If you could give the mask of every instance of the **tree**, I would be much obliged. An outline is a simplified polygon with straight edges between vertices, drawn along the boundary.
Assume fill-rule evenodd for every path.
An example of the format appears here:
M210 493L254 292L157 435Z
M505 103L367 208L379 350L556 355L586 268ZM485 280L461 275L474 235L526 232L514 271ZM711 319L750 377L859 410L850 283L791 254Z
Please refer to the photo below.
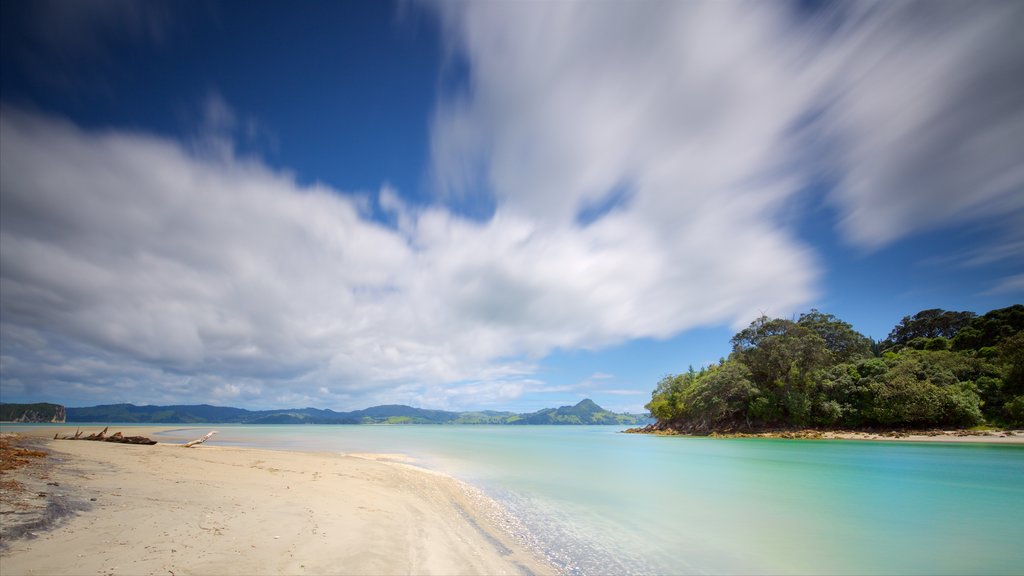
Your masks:
M871 390L869 385L871 377L886 373L888 368L882 359L872 358L855 363L844 363L816 372L816 394L812 418L815 424L827 426L850 426L855 427L863 425L864 412L871 404Z
M885 359L886 371L879 371L877 364L865 367L873 374L864 380L869 388L869 406L865 408L863 424L915 428L923 428L948 425L969 426L982 421L981 402L970 381L963 381L957 376L966 376L972 373L971 359L946 351L931 352L908 349Z
M939 337L951 339L976 316L973 312L963 312L947 311L939 309L930 309L919 312L913 316L905 316L893 330L882 344L882 350L901 349L916 338L931 339Z
M850 324L814 309L795 320L760 317L733 337L730 357L709 369L663 378L648 405L654 415L675 429L696 432L742 428L788 426L929 428L943 426L969 426L983 421L1024 426L1024 308L1018 305L991 312L979 318L972 313L928 310L904 318L881 347L854 330ZM965 344L985 346L964 349Z
M852 325L837 318L833 315L823 313L813 308L810 312L801 315L796 324L811 329L823 339L826 347L832 355L832 362L837 363L848 362L873 356L872 348L873 342L868 338L854 330Z
M1024 330L1024 305L1017 304L1012 306L991 311L980 317L975 317L952 338L952 350L966 350L997 346L1004 340Z
M748 407L751 401L761 393L751 380L751 371L740 362L728 362L712 368L701 377L694 380L693 385L685 390L685 400L691 423L696 429L709 430L724 427L740 426L749 427L751 423L748 416Z
M1002 341L998 347L1000 359L1004 362L1006 369L1006 375L1004 379L1004 389L1006 393L1014 396L1024 394L1024 331L1019 331L1014 335Z
M669 422L680 420L685 414L685 407L683 394L685 389L696 379L696 374L691 371L687 374L679 375L666 375L658 383L652 394L652 400L644 406L656 418L660 421Z
M830 356L824 339L811 329L788 320L778 319L770 320L763 316L732 338L733 358L747 366L756 385L763 388L781 387L792 388L804 385L813 371L829 364Z

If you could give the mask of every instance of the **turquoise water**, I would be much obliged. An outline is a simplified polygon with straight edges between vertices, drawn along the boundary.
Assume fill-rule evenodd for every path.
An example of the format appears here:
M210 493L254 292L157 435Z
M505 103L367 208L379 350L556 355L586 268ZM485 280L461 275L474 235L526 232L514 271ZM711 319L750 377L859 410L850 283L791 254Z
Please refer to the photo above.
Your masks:
M578 574L637 573L690 574L1020 574L1024 568L1021 524L1024 519L1024 446L664 437L619 434L617 427L400 426L215 426L221 432L212 443L294 450L406 453L420 465L445 472L474 484L510 508L541 542L548 555L566 572ZM173 438L191 439L211 428L206 426L171 434Z

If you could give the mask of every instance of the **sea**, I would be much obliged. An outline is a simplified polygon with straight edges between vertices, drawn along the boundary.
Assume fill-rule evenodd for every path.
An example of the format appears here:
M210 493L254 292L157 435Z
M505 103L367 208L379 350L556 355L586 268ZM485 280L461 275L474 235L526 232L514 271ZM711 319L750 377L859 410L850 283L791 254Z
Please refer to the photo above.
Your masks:
M617 426L253 425L194 425L155 437L163 442L194 439L211 429L220 430L210 444L320 452L405 454L416 465L453 476L474 486L505 506L544 555L564 573L574 575L635 574L1024 574L1024 446L1000 444L881 442L843 440L727 439L624 434Z

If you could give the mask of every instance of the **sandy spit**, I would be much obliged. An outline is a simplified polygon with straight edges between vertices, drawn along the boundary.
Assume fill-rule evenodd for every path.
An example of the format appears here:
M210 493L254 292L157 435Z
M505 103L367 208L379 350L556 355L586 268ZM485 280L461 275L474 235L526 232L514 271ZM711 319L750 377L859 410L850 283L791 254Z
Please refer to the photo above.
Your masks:
M864 432L840 432L828 433L822 438L829 438L859 440L894 441L909 442L937 442L970 443L1024 444L1024 431L1019 430L992 432L979 432L952 430L946 431L936 431L925 433L908 433L880 434Z
M867 441L959 443L1012 444L1024 445L1024 430L942 430L920 431L883 431L879 432L859 431L825 431L812 429L796 430L782 430L755 432L714 432L708 435L699 435L671 430L659 430L648 427L625 430L628 433L668 436L684 436L704 438L755 438L817 440L850 440Z
M86 507L33 537L9 540L0 555L3 575L74 575L305 574L548 574L556 571L508 530L509 519L497 505L460 481L383 458L263 450L205 445L186 449L174 444L139 446L84 441L46 440L41 443L51 454L43 487L61 499L77 502ZM31 468L8 475L31 474Z
M753 437L797 439L851 440L893 442L973 443L1000 444L1024 444L1024 431L971 431L957 430L918 432L895 432L832 431L802 430L793 432L772 432L745 434L721 434L720 437Z

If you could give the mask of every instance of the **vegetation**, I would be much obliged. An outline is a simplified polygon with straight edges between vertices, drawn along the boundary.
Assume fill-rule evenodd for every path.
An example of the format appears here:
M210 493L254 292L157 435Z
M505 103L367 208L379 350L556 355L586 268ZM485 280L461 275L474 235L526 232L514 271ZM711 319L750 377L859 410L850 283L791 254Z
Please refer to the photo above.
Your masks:
M581 424L612 424L633 425L646 423L645 416L608 412L589 399L585 399L574 406L547 409L525 414L489 411L477 412L456 412L420 409L402 405L385 405L349 412L340 412L310 408L285 410L251 411L243 409L205 405L148 406L121 404L66 409L68 422L172 423L315 424Z
M538 424L618 424L622 425L638 423L638 416L627 414L617 414L605 410L589 399L585 399L573 406L563 406L557 409L551 408L528 414L516 415L512 418L507 419L504 423L521 425Z
M849 323L814 309L795 320L760 318L733 337L731 355L716 365L664 377L657 385L647 406L660 428L697 433L802 427L835 429L969 427L984 425L1024 427L1024 306L1016 305L977 316L973 313L927 310L904 318L880 344L856 332Z
M0 421L5 422L65 422L65 408L61 405L46 403L20 404L7 403L0 403Z

